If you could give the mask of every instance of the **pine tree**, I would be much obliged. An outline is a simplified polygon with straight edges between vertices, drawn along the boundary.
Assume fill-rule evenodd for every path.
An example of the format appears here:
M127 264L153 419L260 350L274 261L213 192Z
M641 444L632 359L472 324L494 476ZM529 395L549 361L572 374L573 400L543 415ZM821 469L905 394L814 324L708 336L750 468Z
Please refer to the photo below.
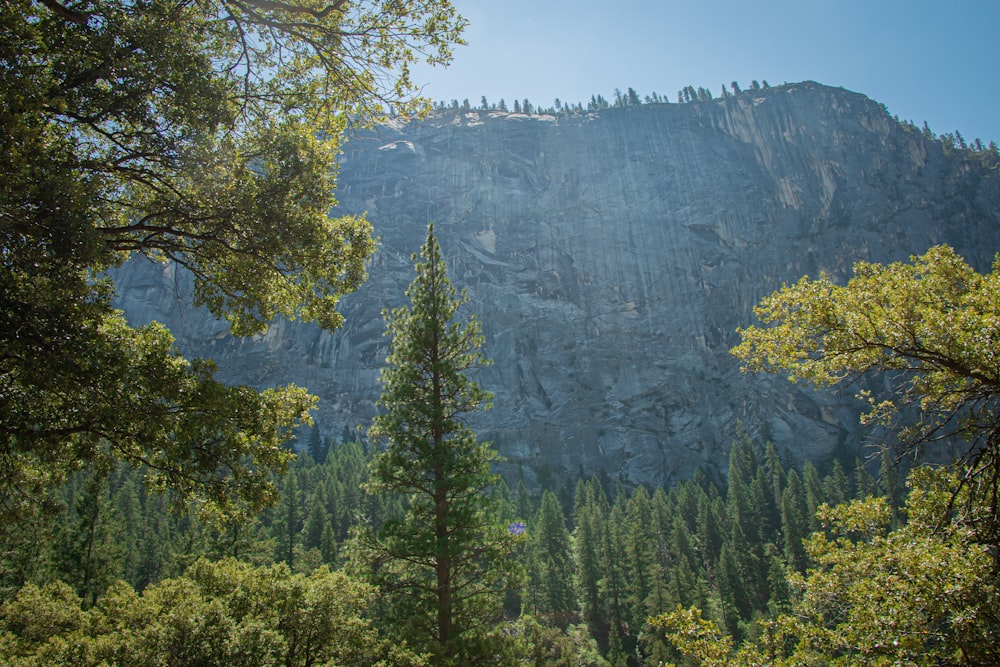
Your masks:
M697 521L697 533L701 549L700 566L711 570L718 561L724 538L724 531L722 525L722 518L725 514L725 508L721 497L716 497L705 502L700 506Z
M675 603L685 607L701 603L695 572L696 560L694 550L691 543L691 537L685 523L679 515L674 520L670 540L670 552L674 560L671 572L671 587Z
M627 522L625 508L627 498L623 488L619 487L615 502L609 513L606 525L600 540L600 556L602 577L599 583L599 589L609 623L610 659L615 650L616 643L627 652L635 638L628 636L630 615L628 594L630 573L628 569L627 534ZM616 662L611 658L612 665Z
M515 585L517 571L508 556L514 542L506 527L492 522L491 499L486 492L497 481L489 466L499 458L487 443L480 443L462 418L484 406L491 396L466 374L488 363L479 352L482 341L479 324L473 316L464 325L453 318L468 298L450 283L432 224L419 260L415 257L417 276L407 291L411 306L395 309L387 316L388 332L393 337L392 348L381 377L383 392L379 402L382 412L374 419L371 435L385 439L386 447L373 458L368 492L406 497L405 516L385 522L378 534L359 532L359 544L373 566L369 573L391 599L390 621L412 644L431 653L434 665L464 665L493 660L502 646L499 630L504 592Z
M855 478L856 498L863 499L876 494L876 482L867 469L866 464L862 459L856 457L855 466Z
M781 508L781 529L783 537L783 545L785 557L790 569L800 572L804 572L807 564L807 558L803 543L808 527L806 495L801 480L794 469L788 473L788 483L782 497Z
M321 431L318 425L314 424L310 430L307 445L307 449L310 455L317 464L322 464L325 462L329 447L324 441Z
M119 545L123 552L122 567L122 578L131 583L137 580L141 557L140 533L143 522L142 509L139 494L140 483L133 474L129 474L130 470L123 470L121 485L114 493L112 501L121 519L121 537Z
M896 461L892 457L888 447L883 447L881 452L879 476L876 487L880 496L885 496L890 506L894 511L894 518L898 519L897 513L904 503L904 489L899 477L899 472Z
M277 509L276 520L272 526L274 535L276 539L275 560L287 563L291 568L295 563L296 548L300 542L303 519L302 500L302 494L299 487L296 468L288 469L281 486L281 499Z
M322 491L323 487L319 487L312 493L309 511L302 530L302 548L307 551L313 548L322 550L324 532L333 525L326 509Z
M620 529L621 540L624 546L626 571L625 583L626 601L626 622L634 635L642 627L649 615L646 604L649 596L657 585L653 582L662 576L658 563L656 550L657 544L651 499L645 487L639 486L625 504L624 522Z
M776 509L780 507L781 499L783 493L786 480L786 472L783 467L779 456L773 443L768 442L765 447L764 463L762 467L765 473L767 479L771 502Z
M573 571L571 558L570 539L561 505L555 495L547 489L542 496L541 507L530 531L529 560L532 577L531 585L534 614L547 616L557 625L564 627L569 623L571 615L576 609L575 597L573 589Z
M835 460L831 472L823 481L823 499L829 506L835 506L854 498L851 482L839 460ZM817 527L812 532L819 529L817 520Z
M75 504L75 514L57 539L56 564L60 577L72 585L87 606L96 604L98 596L115 580L121 576L123 549L120 545L121 524L117 520L117 511L109 505L107 478L92 472L77 497Z
M803 468L803 483L805 491L807 530L810 534L818 531L821 527L816 511L820 505L827 501L825 489L819 478L818 472L811 462L806 461ZM836 504L847 498L841 498L831 504ZM837 462L838 469L843 473Z
M767 567L762 550L764 489L756 475L757 463L752 443L746 433L740 433L734 442L730 453L726 513L729 526L725 542L738 573L739 583L731 582L738 589L733 596L742 620L749 620L754 609L765 608L767 599L766 590Z
M576 587L583 617L591 633L604 651L608 646L608 618L600 588L603 569L601 540L607 525L608 502L606 494L595 477L586 482L582 481L578 484L574 508L574 554L577 578Z
M717 581L719 600L719 606L723 622L726 628L734 637L738 636L740 620L749 615L749 604L738 565L731 546L728 542L723 544L720 554L717 577Z

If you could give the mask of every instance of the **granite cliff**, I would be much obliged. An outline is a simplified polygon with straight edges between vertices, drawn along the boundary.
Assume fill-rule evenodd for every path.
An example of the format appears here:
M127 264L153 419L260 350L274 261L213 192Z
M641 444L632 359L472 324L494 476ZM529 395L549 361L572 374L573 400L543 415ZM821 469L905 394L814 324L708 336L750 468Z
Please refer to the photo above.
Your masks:
M632 481L660 483L682 478L701 465L724 467L729 444L741 422L752 434L772 440L790 459L820 458L839 446L855 447L876 436L860 427L852 391L819 394L778 377L744 376L727 350L736 342L735 328L753 323L752 306L783 283L823 271L843 281L855 260L900 261L937 243L950 243L979 270L987 270L1000 245L1000 175L969 152L946 150L942 143L894 120L881 105L857 93L804 82L707 102L647 105L580 115L527 115L471 110L441 111L420 122L388 124L350 138L343 155L338 196L344 212L366 211L382 241L365 286L343 302L346 326L330 335L311 325L277 322L265 336L234 339L223 325L189 304L190 281L171 267L133 261L117 272L121 304L134 324L156 319L170 326L185 354L216 358L222 380L265 387L294 381L321 397L316 420L328 438L370 421L379 392L378 373L388 350L381 310L401 303L413 273L410 255L418 249L429 221L434 221L454 281L472 297L468 309L481 317L493 365L477 378L495 394L493 409L476 417L474 425L506 455L510 472L527 475L600 470Z

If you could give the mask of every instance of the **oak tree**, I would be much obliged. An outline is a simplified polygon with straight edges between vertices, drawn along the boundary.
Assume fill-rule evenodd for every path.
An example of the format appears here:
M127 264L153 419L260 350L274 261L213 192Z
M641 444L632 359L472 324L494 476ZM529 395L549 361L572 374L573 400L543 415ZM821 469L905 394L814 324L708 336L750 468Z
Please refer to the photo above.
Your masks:
M741 329L742 341L732 352L742 360L746 371L786 372L792 380L806 380L820 387L850 382L866 374L877 374L892 386L890 395L883 397L861 390L869 408L864 418L889 424L904 411L911 417L900 433L904 445L916 448L920 443L955 435L964 436L970 443L964 456L969 482L987 496L996 511L1000 494L1000 256L995 262L991 274L979 274L948 246L938 246L906 263L876 264L864 262L854 265L854 276L844 285L835 285L825 274L816 279L804 278L764 299L754 311L766 326ZM1000 515L995 511L986 530L1000 536Z
M292 387L265 392L223 386L214 380L211 364L184 360L162 327L130 328L110 304L114 290L105 273L135 255L178 264L195 275L195 302L228 319L235 335L260 333L274 317L304 318L332 328L340 323L337 300L360 284L375 244L369 223L359 216L331 217L338 147L348 122L372 120L387 112L410 113L422 110L408 67L419 58L446 64L465 23L447 0L414 3L293 0L98 0L64 3L59 0L11 0L0 13L0 263L0 510L15 517L68 471L86 466L107 467L120 460L145 464L154 484L169 486L209 507L256 506L273 498L266 471L282 469L286 456L280 445L313 404L303 391Z

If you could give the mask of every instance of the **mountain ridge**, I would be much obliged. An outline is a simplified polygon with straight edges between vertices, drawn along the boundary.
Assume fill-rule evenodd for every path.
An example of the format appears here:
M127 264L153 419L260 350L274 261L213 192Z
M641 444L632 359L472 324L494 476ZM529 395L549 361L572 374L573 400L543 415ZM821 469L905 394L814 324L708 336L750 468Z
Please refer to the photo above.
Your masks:
M753 323L752 306L785 283L823 271L842 283L855 261L901 261L938 243L948 243L982 272L1000 248L1000 177L975 154L953 149L890 117L884 106L857 93L806 82L684 104L649 104L577 114L533 115L466 109L439 111L421 121L391 123L353 135L344 147L338 188L339 213L367 213L382 241L365 286L342 302L347 324L331 335L314 326L277 321L267 334L251 339L233 339L224 326L189 304L190 284L175 268L134 260L117 272L121 306L133 324L159 319L173 331L184 354L216 358L221 380L263 387L294 381L321 397L316 419L326 437L369 423L379 392L377 374L389 348L380 311L400 304L413 272L410 257L433 220L452 278L472 298L467 310L481 318L493 364L476 378L496 394L492 411L476 416L473 425L509 459L504 470L514 476L602 470L633 483L670 483L705 465L724 469L727 447L741 427L760 440L771 439L788 459L821 458L837 447L857 447L884 434L859 426L851 390L818 393L776 377L742 375L728 350L736 341L736 328Z

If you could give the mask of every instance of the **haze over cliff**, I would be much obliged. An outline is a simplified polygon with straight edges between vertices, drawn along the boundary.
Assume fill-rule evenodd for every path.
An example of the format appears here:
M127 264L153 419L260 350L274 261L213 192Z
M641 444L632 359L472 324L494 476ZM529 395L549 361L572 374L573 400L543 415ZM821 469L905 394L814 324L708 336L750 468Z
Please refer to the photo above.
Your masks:
M972 153L946 150L942 143L892 119L880 104L848 91L805 82L698 103L645 105L577 115L524 115L478 109L437 112L422 122L388 124L350 138L343 155L338 194L343 212L367 212L382 242L365 286L342 303L347 324L333 335L306 324L277 322L265 336L241 340L189 302L190 280L170 267L134 260L117 272L121 304L133 324L158 319L170 327L186 355L216 358L221 380L263 387L295 382L321 397L316 419L326 437L369 423L380 389L377 376L388 350L381 310L401 304L414 271L410 260L433 220L454 282L467 290L487 337L485 352L495 363L476 378L495 394L492 410L476 417L472 424L508 458L508 470L528 474L603 470L631 481L661 483L684 477L703 464L725 469L725 455L740 423L793 459L820 458L839 445L855 447L876 436L859 427L853 391L816 393L778 377L742 375L728 350L737 341L736 328L753 323L752 306L786 282L824 271L839 281L847 280L854 261L898 261L946 242L983 272L1000 249L1000 175Z

